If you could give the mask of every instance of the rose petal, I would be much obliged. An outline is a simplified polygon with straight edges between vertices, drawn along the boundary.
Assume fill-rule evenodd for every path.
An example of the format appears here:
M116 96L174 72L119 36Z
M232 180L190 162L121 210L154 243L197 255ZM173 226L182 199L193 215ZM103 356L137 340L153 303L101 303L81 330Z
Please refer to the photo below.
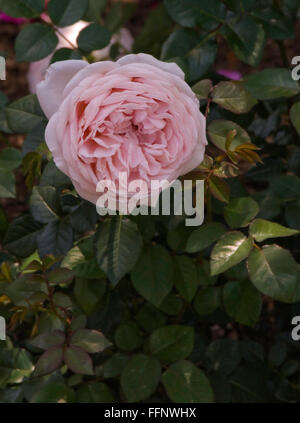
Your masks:
M63 99L63 92L66 85L78 72L88 66L87 62L80 60L66 60L68 61L56 62L50 66L47 71L45 80L39 83L36 88L37 95L41 106L44 112L49 119L58 109Z

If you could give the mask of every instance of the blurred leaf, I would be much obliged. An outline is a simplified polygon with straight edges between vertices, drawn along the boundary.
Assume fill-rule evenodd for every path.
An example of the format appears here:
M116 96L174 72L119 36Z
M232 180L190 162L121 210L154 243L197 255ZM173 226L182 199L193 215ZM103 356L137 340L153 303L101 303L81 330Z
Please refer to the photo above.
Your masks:
M171 363L186 358L190 355L193 350L194 344L194 332L193 328L187 326L175 325L171 325L156 329L152 334L149 339L149 346L151 353L164 363Z
M15 178L14 174L10 172L4 171L0 169L0 198L15 198L16 194L15 183Z
M275 98L286 97L290 97L295 95L299 93L300 89L298 83L292 79L290 70L281 68L272 68L263 70L255 74L250 75L244 80L243 84L254 97L260 100L267 100Z
M209 286L200 289L197 294L194 301L194 308L196 312L200 315L207 315L211 314L219 307L220 303L220 291L219 287Z
M51 373L53 372L61 366L63 358L63 350L62 346L55 346L50 348L44 353L42 355L39 359L35 367L35 376L39 376Z
M186 251L189 253L195 253L200 251L208 247L220 238L224 233L226 229L225 225L221 223L217 222L208 222L203 225L199 228L194 230L188 239L186 246Z
M94 382L86 384L82 384L76 393L76 403L111 403L115 402L114 396L110 388L106 384L97 382Z
M52 254L56 256L62 256L66 254L72 247L73 241L73 233L68 216L66 218L56 221L49 222L38 235L37 238L38 250L40 257L44 257L45 255Z
M213 402L213 392L209 381L202 370L198 369L194 364L188 361L183 360L171 365L165 372L162 377L162 381L165 387L168 396L174 403L209 403Z
M47 275L47 279L50 285L56 285L65 284L67 285L71 283L75 275L73 271L69 269L62 267L54 269L49 273Z
M101 332L95 330L85 329L77 329L73 334L71 338L70 345L79 347L89 353L95 353L104 351L107 348L112 345L105 337Z
M255 289L251 283L247 281L243 282L237 281L228 282L224 285L223 292L224 305L227 313L236 321L241 324L252 327L254 327L259 318L262 306L262 301L260 293Z
M213 196L217 199L222 202L228 203L230 194L230 190L228 184L222 179L216 176L210 176L209 181L208 179L209 187L209 188Z
M208 362L209 367L213 370L221 373L225 375L228 375L233 372L233 370L237 368L241 360L241 354L239 344L239 342L234 340L228 339L218 339L210 343L206 351L206 355Z
M33 189L32 194L30 198L30 209L31 213L35 219L41 223L48 223L54 221L58 219L59 207L59 201L57 193L55 188L51 186L47 186L41 187L35 186Z
M69 48L61 48L56 50L51 59L51 64L56 62L68 60L82 60L82 54L76 50L73 50Z
M82 18L88 7L88 0L50 0L47 6L47 9L49 16L53 22L55 24L59 27L64 27L75 23Z
M290 110L290 118L299 135L300 135L300 102L294 103Z
M104 378L116 378L120 376L125 366L128 362L129 358L126 354L118 352L105 362L103 366L103 370Z
M42 12L44 8L44 0L13 0L15 1L7 0L0 0L0 10L10 16L15 17L33 18L39 16Z
M65 334L61 331L56 330L56 331L49 332L43 333L34 338L34 339L30 340L30 345L32 345L41 349L46 350L51 349L49 348L61 346L64 344L65 340Z
M29 256L35 251L37 243L37 237L41 230L41 225L36 222L28 215L24 215L12 221L9 226L3 242L6 249L13 254L17 255L16 256L24 258Z
M76 373L88 375L94 375L92 361L86 351L79 347L71 345L64 350L64 360L69 369Z
M45 120L45 117L41 108L38 102L36 95L31 94L13 102L9 104L6 108L6 112L9 126L13 131L15 133L29 133L38 124Z
M172 259L167 250L160 245L157 245L149 247L151 246L145 248L136 265L131 273L131 278L134 286L139 294L156 306L160 305L171 290L173 285L173 264Z
M166 11L163 6L158 5L150 11L144 24L141 30L135 38L133 46L133 53L146 53L154 55L155 57L159 57L159 54L161 49L161 45L166 38L169 34L173 24Z
M249 16L245 16L236 22L228 21L225 31L226 39L236 55L240 60L254 67L258 66L261 60L264 50L266 40L265 33L262 25L258 23L252 18Z
M213 101L222 107L234 113L248 113L257 102L255 98L238 82L228 81L222 81L217 84L214 88L212 92L212 97Z
M277 223L268 221L263 219L255 219L250 226L250 235L254 237L256 241L261 242L267 239L272 238L283 237L295 235L300 233L300 231L293 229L288 228L281 225Z
M249 274L252 282L260 292L279 301L290 303L292 302L299 301L299 268L293 257L289 251L276 245L264 246L262 249L255 249L249 254L248 264Z
M226 140L229 132L235 129L236 134L232 141L229 151L234 151L237 146L247 143L251 143L251 140L248 134L245 130L235 123L231 121L221 120L214 120L209 124L208 129L208 133L209 137L214 144L220 149L226 153Z
M34 23L27 26L21 30L16 39L15 45L16 57L17 62L31 62L38 61L48 56L56 47L58 43L58 38L53 28L49 25L38 23Z
M118 283L121 278L133 268L140 254L142 247L142 239L138 229L137 225L128 219L117 215L117 217L104 220L99 226L95 240L95 248L97 261L100 267L106 274L114 286Z
M33 127L33 128L26 137L22 146L22 152L23 156L25 156L29 153L31 152L35 152L45 140L45 136L46 120L39 122L36 126Z
M258 214L259 210L259 206L256 201L249 197L239 197L231 200L225 207L224 212L224 216L227 223L233 229L247 226L250 221Z
M133 351L138 348L141 344L142 340L137 326L134 324L123 324L119 326L118 327L114 335L115 342L118 348L122 350L129 351Z
M137 354L132 356L132 357L123 370L121 377L121 386L129 402L138 402L147 399L155 390L159 382L161 373L160 364L155 358L149 357L143 354Z
M242 261L248 256L252 248L252 244L251 240L238 231L234 231L225 233L214 247L211 256L211 274L214 275L221 273Z
M11 171L19 167L22 161L22 156L20 151L14 148L8 147L1 150L0 155L0 171Z
M111 35L109 31L103 26L97 23L92 23L81 31L77 39L78 47L84 51L89 52L102 49L108 45L111 39Z
M201 0L164 0L164 4L169 14L176 22L183 26L190 27L199 26L206 30L210 30L213 25L216 26L220 23L222 23L225 16L225 8L224 4L217 0L212 0L209 2L204 2Z
M30 402L33 403L53 403L74 402L74 394L72 389L61 382L56 383L50 383L41 387L36 392L33 396Z
M204 99L208 98L209 94L212 89L213 85L211 80L209 79L204 79L202 80L201 80L194 85L193 85L192 89L195 93L196 94L198 99Z
M190 302L194 297L198 287L198 277L197 268L195 264L190 257L185 255L176 257L176 266L177 264L174 281L176 289L183 297L186 301Z

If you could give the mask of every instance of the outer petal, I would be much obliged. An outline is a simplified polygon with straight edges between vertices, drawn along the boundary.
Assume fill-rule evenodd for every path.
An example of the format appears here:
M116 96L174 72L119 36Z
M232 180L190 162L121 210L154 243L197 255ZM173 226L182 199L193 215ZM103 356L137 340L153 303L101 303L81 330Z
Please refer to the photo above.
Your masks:
M110 61L101 61L91 64L90 64L86 67L83 68L73 76L75 77L68 81L63 93L64 98L65 97L75 88L80 85L81 82L85 80L85 78L95 75L95 76L103 74L119 66L114 62Z
M44 112L49 119L58 109L63 99L63 91L68 82L81 70L89 65L87 62L80 60L68 60L66 61L56 62L49 67L47 71L45 80L39 83L36 88L37 95L41 106Z
M140 54L130 54L125 56L121 58L116 62L120 64L121 66L133 63L142 63L150 65L157 67L166 72L168 72L184 80L184 73L179 67L176 63L171 63L163 62L157 59L150 55L142 53L138 53Z

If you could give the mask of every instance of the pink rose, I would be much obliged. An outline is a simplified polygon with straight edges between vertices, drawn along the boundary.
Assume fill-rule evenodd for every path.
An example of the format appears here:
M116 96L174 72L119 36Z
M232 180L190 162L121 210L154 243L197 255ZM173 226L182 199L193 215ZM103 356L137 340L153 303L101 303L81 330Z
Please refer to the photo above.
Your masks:
M80 196L96 204L99 194L95 191L99 181L110 180L117 184L120 173L127 173L128 183L139 179L150 185L151 180L172 181L192 170L202 162L206 143L205 119L199 109L199 103L194 93L184 80L184 72L174 63L164 63L147 54L129 54L116 62L106 61L90 64L84 61L71 60L55 63L49 67L45 80L38 84L37 93L41 106L49 119L45 135L46 141L58 168L69 176Z

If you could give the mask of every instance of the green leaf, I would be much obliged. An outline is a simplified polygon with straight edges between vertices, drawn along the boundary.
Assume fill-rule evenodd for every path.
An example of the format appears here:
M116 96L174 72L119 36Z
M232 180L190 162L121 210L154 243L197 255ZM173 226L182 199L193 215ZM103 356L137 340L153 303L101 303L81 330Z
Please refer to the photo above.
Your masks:
M190 302L194 297L198 287L198 277L197 268L192 259L187 256L184 255L176 257L176 264L177 266L174 280L177 291L181 294L186 301Z
M63 345L65 341L65 334L61 331L57 330L55 331L43 333L39 335L33 339L29 341L31 346L32 345L43 350L47 350L53 347L57 347Z
M129 402L137 402L145 400L154 393L160 380L161 370L160 365L157 359L142 354L138 354L132 356L132 357L123 370L121 377L121 385L126 397Z
M37 236L38 251L41 258L49 254L53 254L55 256L63 256L72 248L73 242L73 232L70 221L68 216L63 219L58 220L49 222Z
M104 378L116 378L120 376L125 366L128 362L129 358L126 354L122 353L116 353L109 359L104 363L103 368L103 372Z
M205 354L206 354L208 367L215 372L219 372L223 374L228 375L234 371L238 366L241 360L241 355L239 342L234 340L228 339L218 339L209 344Z
M142 340L137 326L133 324L122 324L116 330L114 339L115 339L116 346L122 350L129 351L133 351L138 348L141 344Z
M35 367L35 370L34 375L36 376L40 376L48 374L53 372L59 368L62 364L63 356L63 350L62 346L55 346L50 348L44 353L42 355L39 359Z
M164 0L164 4L168 12L173 19L182 26L189 27L199 26L205 30L210 30L212 26L216 26L220 23L222 23L225 16L225 7L223 3L218 0L212 0L208 2L204 2L201 0Z
M59 199L55 188L51 186L45 186L43 187L39 186L35 186L33 189L32 194L29 201L31 214L36 220L42 223L48 223L56 220L60 217L58 216L59 210Z
M194 347L194 330L192 327L177 325L171 325L156 329L152 334L149 339L149 346L151 353L164 363L170 363L187 358L192 352Z
M299 270L298 265L289 251L276 245L264 246L262 249L255 249L250 253L248 261L248 267L250 278L252 282L260 292L276 300L289 303L299 301Z
M299 93L300 89L298 83L292 79L291 72L290 70L281 68L272 68L270 69L266 69L255 74L249 76L244 80L243 84L254 97L260 100L266 100L283 97L290 97L295 95Z
M18 218L11 222L9 226L3 242L6 249L11 253L19 257L24 258L29 256L36 250L37 244L37 237L41 230L41 225L36 222L29 215L25 215Z
M248 238L238 231L232 231L224 234L214 247L211 256L211 274L215 275L223 272L237 264L246 258L249 254L252 248L252 241Z
M96 258L100 267L106 274L113 285L117 284L121 278L133 268L140 254L142 247L142 238L138 229L137 225L128 219L117 216L114 218L110 218L103 221L99 226L95 239Z
M5 171L0 170L0 198L15 198L16 194L15 185L15 177L13 173Z
M260 293L256 290L250 282L246 281L243 282L237 281L225 283L223 290L223 296L225 309L229 316L230 316L237 322L243 325L254 327L259 318L261 312L262 306L262 301Z
M213 392L209 381L202 370L198 369L194 364L188 361L183 360L171 365L165 372L162 377L162 381L166 390L168 396L174 403L213 403Z
M250 228L250 235L254 237L256 241L261 242L267 239L272 238L283 237L295 235L300 233L300 230L291 229L283 226L277 223L268 221L263 219L256 219L251 223Z
M146 16L146 20L143 25L141 30L135 38L134 43L132 49L133 53L141 53L139 52L150 54L156 57L159 57L161 46L163 42L169 34L173 26L173 22L168 15L165 9L162 5L158 5L158 6L152 9L148 12ZM166 58L162 58L162 60L167 60Z
M35 95L32 94L15 101L7 106L6 111L8 122L10 127L14 133L28 133L32 131L34 127L35 127L46 119Z
M58 285L62 284L67 285L71 283L75 275L75 274L72 270L62 267L58 268L54 268L51 272L47 274L47 279L50 285Z
M230 190L228 184L222 179L216 176L211 176L208 181L209 185L209 188L213 196L217 199L222 202L228 203L230 194Z
M43 403L41 404L50 403L66 403L74 401L74 393L72 389L61 382L53 383L42 385L34 393L31 399L30 403Z
M87 375L94 375L92 361L90 357L85 350L79 347L71 345L64 350L64 360L69 369L75 373Z
M300 135L300 102L294 103L290 110L290 118L299 135Z
M111 35L109 31L103 26L97 23L92 23L81 31L77 39L78 47L84 51L89 52L102 49L108 45L111 39Z
M228 21L225 30L226 39L236 55L240 60L252 66L257 67L261 60L264 50L266 39L265 32L262 25L249 16L245 16L237 22Z
M47 10L50 17L53 22L59 27L64 27L75 23L82 18L88 7L88 0L51 0L47 6Z
M214 120L209 124L208 129L208 133L209 137L214 144L220 149L226 153L226 140L229 132L235 129L236 134L232 141L228 151L234 151L237 146L247 143L251 143L251 140L247 132L237 124L231 121L221 120Z
M220 303L220 289L217 287L212 286L208 286L200 289L195 298L194 303L194 308L198 314L203 315L207 315L211 314L219 307Z
M215 86L212 92L212 98L214 102L226 109L234 113L248 113L257 102L255 98L238 82L228 81L222 81Z
M195 93L198 99L204 99L208 98L209 94L211 91L213 87L212 81L209 79L205 79L201 80L194 85L193 85L192 89Z
M44 6L44 0L0 0L0 10L10 16L15 17L33 18L39 16L43 12Z
M72 60L82 60L82 54L76 50L72 50L71 48L61 48L57 50L56 50L51 59L51 64L59 61Z
M173 285L173 262L171 257L166 249L159 245L146 247L131 273L131 278L134 286L139 294L156 306L159 306L170 292Z
M227 223L233 229L247 226L250 221L258 214L259 210L259 206L257 202L250 197L239 197L231 200L225 207L224 212L224 216Z
M0 153L0 171L11 171L19 167L22 161L22 155L20 151L14 148L8 147L3 149Z
M215 41L212 40L204 44L200 44L194 47L189 53L184 56L180 56L180 58L183 62L187 70L186 74L187 80L190 84L192 84L198 81L207 73L215 61L217 53L217 45Z
M101 332L95 330L85 329L77 329L73 334L70 341L70 345L79 347L89 353L95 353L104 351L107 348L112 345L105 337Z
M271 179L271 189L273 196L278 197L278 199L285 201L298 200L300 197L300 177L293 175L280 175Z
M58 38L51 26L39 23L35 23L27 26L21 30L16 39L15 45L16 57L17 62L31 62L38 61L48 56L56 47L58 43Z
M193 231L188 239L186 247L186 251L189 253L195 253L200 251L208 247L216 241L223 235L226 230L226 226L221 223L217 222L208 222L203 225L199 228Z
M137 322L142 328L145 332L151 333L156 329L159 327L164 326L166 321L166 316L165 318L164 314L151 304L149 303L145 303L141 308L137 314L136 316Z
M95 281L90 281L84 278L77 277L75 285L74 290L75 297L77 302L86 315L90 315L94 312L103 294L103 290L105 289L105 284L98 281L95 285Z
M111 403L115 402L114 396L110 388L106 384L97 382L91 382L93 383L82 384L79 388L76 393L76 402L79 403Z

